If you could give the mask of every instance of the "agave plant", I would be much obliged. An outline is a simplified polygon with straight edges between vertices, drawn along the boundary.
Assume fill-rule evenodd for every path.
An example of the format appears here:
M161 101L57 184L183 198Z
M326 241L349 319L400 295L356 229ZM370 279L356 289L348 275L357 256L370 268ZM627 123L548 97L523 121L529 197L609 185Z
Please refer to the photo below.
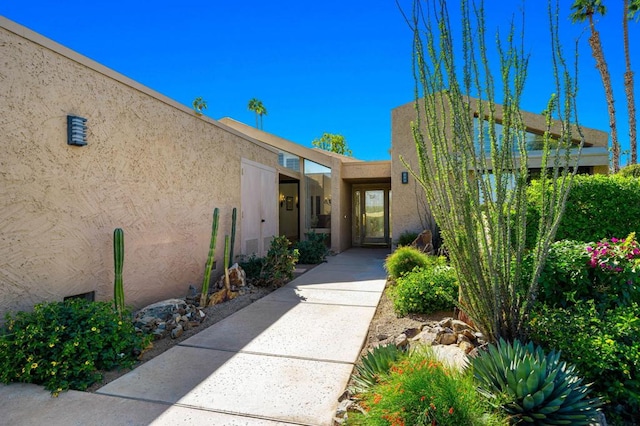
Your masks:
M490 403L504 410L511 416L514 423L537 425L554 425L559 424L588 425L596 420L598 408L602 403L599 398L586 398L590 385L582 384L582 380L576 373L575 367L560 360L560 353L553 351L546 356L542 348L529 342L526 346L516 340L511 343L501 340L471 361L479 392L488 397Z
M378 346L371 350L361 358L360 362L355 366L355 370L352 376L352 384L348 390L352 395L356 395L364 393L378 382L380 375L388 372L391 367L392 363L398 360L403 351L393 344Z

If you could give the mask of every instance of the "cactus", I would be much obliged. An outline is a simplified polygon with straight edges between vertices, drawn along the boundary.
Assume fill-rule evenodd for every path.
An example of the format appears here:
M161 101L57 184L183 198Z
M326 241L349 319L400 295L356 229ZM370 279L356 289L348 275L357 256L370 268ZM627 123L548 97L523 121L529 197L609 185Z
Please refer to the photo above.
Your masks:
M200 306L206 306L209 288L209 284L211 276L211 272L215 256L215 250L218 227L219 215L219 209L215 207L213 214L213 218L212 231L207 261L205 268L205 272L202 287L200 302Z
M595 421L598 407L602 404L598 398L590 399L586 397L590 385L582 385L582 379L577 376L575 366L567 364L559 359L560 353L553 351L546 356L540 347L534 347L532 343L524 345L517 340L510 344L501 339L498 344L493 346L472 360L474 376L479 385L478 391L488 397L490 401L508 413L514 422L533 425L554 424L589 425Z
M114 307L121 315L125 308L124 299L123 279L122 277L124 254L124 234L122 228L116 228L114 231L114 263L115 269L114 292Z
M224 273L225 271L225 285L227 290L230 291L229 269L230 247L229 235L225 235L224 261L225 268Z
M233 263L234 255L233 257L234 249L235 238L236 228L236 223L237 209L234 207L232 211L232 227L231 231L230 250L230 256L228 262L224 263L230 267L231 267Z

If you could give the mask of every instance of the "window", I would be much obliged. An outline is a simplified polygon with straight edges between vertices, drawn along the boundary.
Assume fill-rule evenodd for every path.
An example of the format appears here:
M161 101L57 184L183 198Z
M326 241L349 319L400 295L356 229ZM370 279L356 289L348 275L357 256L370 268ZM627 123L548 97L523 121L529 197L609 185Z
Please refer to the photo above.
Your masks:
M331 225L331 205L332 201L331 194L331 169L309 160L304 160L305 179L306 191L306 206L305 223L307 229L328 229Z

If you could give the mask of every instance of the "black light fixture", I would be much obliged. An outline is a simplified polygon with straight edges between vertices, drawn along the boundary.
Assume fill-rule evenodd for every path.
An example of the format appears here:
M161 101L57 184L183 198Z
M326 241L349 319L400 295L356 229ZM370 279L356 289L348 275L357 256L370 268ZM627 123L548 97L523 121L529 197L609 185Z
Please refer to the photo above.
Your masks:
M401 171L401 183L403 184L407 184L408 182L408 173L407 171L403 171L402 173Z
M86 125L87 119L81 117L69 115L67 117L67 126L68 134L67 143L70 145L79 146L83 146L87 145L86 136Z

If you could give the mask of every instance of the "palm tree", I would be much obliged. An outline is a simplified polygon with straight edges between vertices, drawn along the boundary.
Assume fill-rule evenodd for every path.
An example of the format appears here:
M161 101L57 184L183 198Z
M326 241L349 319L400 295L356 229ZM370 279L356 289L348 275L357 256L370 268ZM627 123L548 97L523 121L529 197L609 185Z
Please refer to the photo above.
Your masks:
M263 104L258 98L253 98L249 101L248 106L248 110L255 112L256 116L256 128L263 129L263 115L267 115L267 111Z
M629 49L628 24L628 20L633 19L634 15L640 10L640 0L632 0L630 5L628 0L624 0L623 15L623 35L625 62L624 82L628 112L630 147L630 164L637 164L637 142L634 92L634 74L631 68Z
M599 14L604 16L606 9L601 0L576 0L570 8L574 11L570 16L573 22L583 22L588 19L591 34L589 38L589 43L592 51L592 55L596 62L596 68L599 70L605 91L605 96L607 103L611 133L612 145L612 154L613 172L619 171L620 155L620 146L618 141L613 92L608 66L605 60L599 33L595 26L594 15Z

